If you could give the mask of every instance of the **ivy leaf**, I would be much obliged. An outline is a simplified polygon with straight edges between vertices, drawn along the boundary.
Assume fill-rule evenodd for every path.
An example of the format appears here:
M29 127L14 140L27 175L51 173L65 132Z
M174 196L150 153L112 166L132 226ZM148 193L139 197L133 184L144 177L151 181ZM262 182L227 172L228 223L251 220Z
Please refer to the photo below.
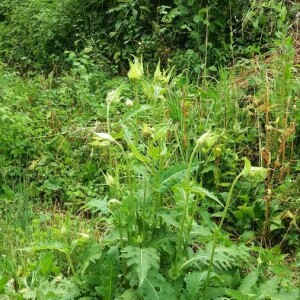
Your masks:
M140 287L139 290L142 294L144 300L164 300L166 299L171 300L175 300L177 299L175 290L172 288L171 284L167 282L163 276L159 273L152 270L145 279L143 283Z
M159 257L157 253L157 250L153 248L143 248L137 247L129 246L123 249L121 257L126 259L126 263L128 267L133 267L135 270L138 276L139 280L139 286L141 286L147 276L149 270L153 268L154 269L158 270L159 266Z

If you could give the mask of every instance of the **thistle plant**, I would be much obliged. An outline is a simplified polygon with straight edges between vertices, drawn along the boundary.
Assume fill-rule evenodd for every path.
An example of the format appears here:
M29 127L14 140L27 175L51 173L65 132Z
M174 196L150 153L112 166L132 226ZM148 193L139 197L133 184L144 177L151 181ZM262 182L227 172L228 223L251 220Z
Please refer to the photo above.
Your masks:
M245 161L244 168L236 177L231 185L224 209L222 213L221 220L214 234L213 240L210 260L204 288L203 296L203 300L206 300L206 291L212 270L214 260L215 252L219 236L226 216L231 203L234 189L237 183L241 177L244 177L251 181L259 182L265 180L268 174L268 170L262 167L252 167L250 162L248 158L244 157L243 160Z

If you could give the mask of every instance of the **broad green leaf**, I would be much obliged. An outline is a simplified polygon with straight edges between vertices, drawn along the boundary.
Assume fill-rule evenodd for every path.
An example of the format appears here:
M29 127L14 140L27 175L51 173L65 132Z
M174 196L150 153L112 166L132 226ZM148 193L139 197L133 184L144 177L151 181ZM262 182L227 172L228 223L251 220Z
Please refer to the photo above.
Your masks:
M103 132L99 133L94 132L94 134L98 137L103 140L106 140L112 142L116 142L116 141L110 134L106 133Z
M245 247L241 245L242 246L231 245L230 247L226 247L221 245L217 245L215 249L214 259L213 263L215 268L222 270L226 270L233 266L237 264L242 260L247 259L248 255ZM208 266L210 261L211 255L211 250L212 244L210 243L206 249L199 248L196 253L194 253L184 262L179 266L178 271L184 270L191 266L199 267L204 265Z
M160 139L162 138L166 138L168 131L170 127L170 125L165 125L159 128L158 129L155 133L153 137L153 142L155 142Z
M127 141L127 143L134 156L139 160L144 163L149 164L151 161L152 160L148 157L140 153L136 147L135 148L134 144L129 141Z
M249 294L251 293L251 289L256 283L258 279L258 272L259 271L255 270L250 273L243 279L239 289L240 292L244 294Z
M192 187L192 192L198 193L202 194L215 201L223 207L224 207L224 205L213 193L206 189L198 185L196 185Z
M229 289L225 292L227 292L227 296L228 294L231 298L229 299L236 300L249 300L249 297L245 295L240 291L231 289Z
M222 299L221 297L225 295L226 293L226 289L221 287L208 287L206 293L206 299L204 300L209 300Z
M172 288L171 284L167 282L165 278L159 273L153 270L152 270L145 279L143 283L140 287L139 290L142 294L144 300L177 300L176 293L174 289Z
M278 286L280 281L278 277L274 276L274 277L262 283L259 287L257 291L257 293L261 298L262 299L275 297L274 298L278 295L278 290L277 292Z
M95 263L96 260L100 259L102 254L102 250L99 244L100 243L94 242L92 243L88 243L83 249L80 253L79 258L80 270L82 275L83 275L88 267L91 263Z
M186 283L186 287L188 294L188 299L191 300L196 300L200 299L200 292L203 285L206 279L207 275L207 271L201 271L203 272L197 271L191 271L193 272L189 272L185 277L184 280Z
M159 177L159 184L156 190L160 192L165 192L168 188L173 186L177 184L184 179L185 179L186 173L188 166L187 164L179 164L170 167L162 172ZM198 169L198 165L197 163L192 165L191 171L194 171Z
M126 290L123 294L116 298L114 299L117 300L135 300L139 299L137 297L137 293L136 291L132 289L127 289L129 290Z
M160 258L159 257L156 249L152 248L143 248L137 247L129 246L123 249L121 257L126 259L126 263L128 267L132 267L134 269L138 276L139 280L139 286L141 286L147 276L149 270L152 269L158 270L159 266L159 262Z
M116 293L118 276L120 272L119 263L119 250L117 246L111 246L107 252L106 254L101 257L101 265L102 273L99 282L101 282L101 286L100 286L96 288L97 292L103 297L100 299L115 299L115 295Z
M108 198L106 197L103 199L93 199L86 204L85 206L86 210L89 210L95 212L100 212L105 214L110 212L109 208L108 207Z
M163 222L167 224L168 225L174 226L175 228L179 228L179 226L178 217L182 215L182 213L179 213L175 211L177 210L163 209L159 210L156 214L162 218Z
M170 232L166 233L163 233L159 235L155 238L150 240L148 244L150 246L152 246L156 248L163 244L167 242L173 242L177 240L178 240L178 238L177 234Z
M133 155L139 160L144 163L148 163L147 164L151 162L151 159L148 157L140 153L139 151L133 143L131 139L131 133L127 127L125 126L123 126L124 132L124 137L127 143L127 144L132 152Z
M1 277L0 280L0 293L4 291L3 290L5 286L8 282L10 279L10 277L8 276L3 276L5 277ZM0 298L1 300L1 296L0 294Z
M237 208L245 214L249 216L254 220L255 219L254 210L253 212L253 207L244 205L242 206L237 206L239 207Z
M54 241L52 242L43 243L29 247L24 248L18 250L29 251L34 251L51 250L56 250L63 253L68 253L69 251L66 246L66 245L60 242Z

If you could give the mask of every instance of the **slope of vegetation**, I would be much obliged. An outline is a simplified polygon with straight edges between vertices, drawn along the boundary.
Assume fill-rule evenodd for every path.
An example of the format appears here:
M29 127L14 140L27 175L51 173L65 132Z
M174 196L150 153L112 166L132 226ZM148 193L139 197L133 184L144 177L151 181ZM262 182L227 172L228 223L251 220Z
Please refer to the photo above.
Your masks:
M242 5L237 1L202 1L200 9L198 1L111 1L43 0L9 1L3 0L0 4L0 255L0 299L83 299L233 299L237 300L276 299L299 299L300 243L299 239L300 181L299 95L300 88L298 52L297 45L299 25L296 15L300 7L288 1L247 1Z

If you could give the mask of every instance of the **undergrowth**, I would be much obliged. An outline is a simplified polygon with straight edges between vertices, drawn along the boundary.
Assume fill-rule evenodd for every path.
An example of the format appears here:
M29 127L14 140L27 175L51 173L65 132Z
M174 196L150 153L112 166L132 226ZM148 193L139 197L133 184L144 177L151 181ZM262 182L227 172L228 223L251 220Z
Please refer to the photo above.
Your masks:
M249 69L247 62L233 69L223 69L217 82L209 82L200 87L192 84L186 74L175 75L172 70L162 71L159 63L153 76L144 72L144 63L138 58L131 62L128 78L107 80L107 76L92 63L70 53L73 66L70 73L57 78L52 75L22 79L2 64L1 71L1 191L1 279L0 291L5 299L202 299L299 299L297 271L299 264L299 199L298 186L299 158L297 133L299 80L292 65L293 49L288 38L280 51L269 64L259 61ZM248 74L243 80L243 72Z
M138 8L139 1L113 1L109 4L90 0L83 4L76 0L56 1L27 0L20 6L12 7L13 2L2 1L0 5L1 55L4 60L0 67L0 299L72 300L105 299L201 299L272 300L299 299L300 246L299 241L300 176L299 99L299 71L292 39L287 34L287 11L283 1L251 1L238 13L238 1L230 1L219 11L218 1L203 1L200 11L195 1L174 1L165 6L160 5L153 25L157 31L141 33L152 17L154 3L142 1L145 5ZM112 77L109 71L116 70L117 66L126 70L127 76ZM170 41L181 49L172 50L172 62L166 48ZM218 66L229 58L237 63L232 67ZM123 62L135 50L145 56L130 56L129 66ZM220 19L226 25L219 35L210 37L221 26ZM264 55L252 56L267 50L270 42L274 49ZM106 29L110 30L109 39L101 40ZM95 36L102 43L103 49L96 48ZM19 43L14 33L28 38ZM105 24L104 31L95 29L100 24ZM163 59L153 64L156 55ZM107 14L97 18L106 8ZM104 53L110 48L113 56ZM94 28L89 36L87 28ZM144 46L150 47L148 52L143 50ZM164 70L167 60L170 67ZM32 13L34 18L27 20Z

